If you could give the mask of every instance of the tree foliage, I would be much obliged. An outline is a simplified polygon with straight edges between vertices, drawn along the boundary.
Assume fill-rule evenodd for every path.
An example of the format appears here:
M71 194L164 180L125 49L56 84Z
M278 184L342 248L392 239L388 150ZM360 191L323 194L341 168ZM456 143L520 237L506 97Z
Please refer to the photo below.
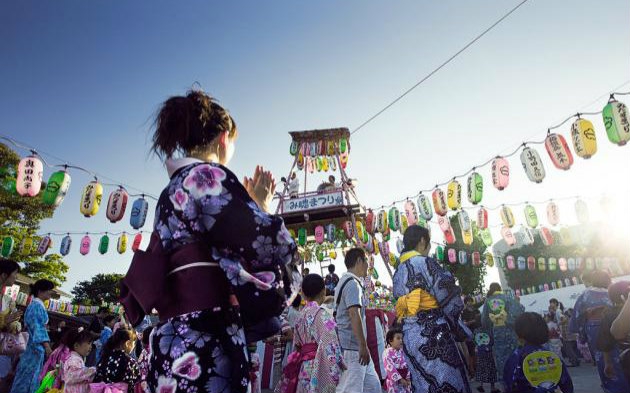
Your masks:
M121 274L97 274L89 280L80 282L72 289L72 293L74 296L74 301L77 303L87 305L101 305L104 303L114 303L118 302L120 292L119 291L119 282L125 276Z

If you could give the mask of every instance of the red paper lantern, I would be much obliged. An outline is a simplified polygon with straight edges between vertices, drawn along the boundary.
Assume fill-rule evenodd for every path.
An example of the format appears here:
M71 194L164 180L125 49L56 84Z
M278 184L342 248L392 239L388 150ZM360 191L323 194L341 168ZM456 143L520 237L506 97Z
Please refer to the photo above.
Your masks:
M545 141L545 147L553 163L558 169L567 170L570 168L573 163L573 156L565 139L562 135L553 133L548 135Z
M477 218L477 225L479 229L486 229L488 226L488 211L484 207L480 207L478 211Z

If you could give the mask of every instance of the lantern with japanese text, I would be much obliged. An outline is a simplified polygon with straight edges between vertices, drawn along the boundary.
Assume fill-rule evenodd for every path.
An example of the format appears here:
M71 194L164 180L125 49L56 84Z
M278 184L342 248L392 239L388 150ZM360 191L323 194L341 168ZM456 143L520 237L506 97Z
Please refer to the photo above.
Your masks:
M48 236L41 237L43 238L39 241L37 249L37 253L41 255L44 255L52 245L52 241L51 237L47 235Z
M506 226L503 226L501 230L501 234L504 240L508 246L514 246L516 243L516 239L513 234L510 228Z
M5 258L9 257L13 251L14 245L14 240L11 236L7 236L3 238L2 247L0 255Z
M508 186L509 182L509 163L506 158L500 157L496 157L492 162L492 179L494 187L499 190L503 190Z
M388 217L388 221L389 227L392 231L396 231L400 229L400 213L397 207L392 207L389 211Z
M546 259L543 257L539 257L537 261L538 265L538 270L541 271L546 271Z
M551 232L548 228L542 226L539 230L539 235L545 246L549 246L553 244L554 242L553 236Z
M319 225L315 227L315 240L317 244L322 244L324 241L324 230L323 226ZM359 222L357 222L357 227L359 224Z
M572 271L576 270L576 260L573 258L569 258L567 261L567 267L569 271Z
M466 265L468 262L468 256L466 251L462 250L461 249L458 253L458 259L460 264L462 265Z
M145 223L148 211L148 203L146 199L142 198L138 198L133 202L130 218L130 225L135 229L139 229L143 227Z
M81 240L80 245L80 250L79 250L81 255L86 255L89 253L91 245L91 241L90 236L86 234Z
M442 261L444 261L444 249L442 246L438 245L436 248L435 256L437 260Z
M563 272L568 270L568 263L566 258L562 257L558 259L558 264L560 271L564 271Z
M602 115L608 138L611 142L621 146L625 145L630 139L630 116L627 108L625 104L615 100L612 96L604 108L603 107Z
M452 227L449 227L448 230L444 231L443 232L444 237L447 244L453 244L457 241L456 240Z
M483 180L481 175L477 172L473 172L467 179L467 195L468 199L471 204L475 205L481 202L483 195Z
M526 219L527 225L531 228L536 228L538 225L538 218L536 210L534 206L527 204L524 209L524 214Z
M120 221L123 217L126 209L128 198L128 192L121 187L110 194L106 211L106 215L109 221L113 223Z
M477 227L481 229L485 229L488 228L488 212L483 206L479 208L477 215Z
M384 262L386 262L389 260L390 250L388 242L384 241L380 243L379 244L379 248L381 256Z
M109 242L109 236L106 234L100 238L98 249L98 252L102 255L106 254L108 252Z
M431 220L433 216L433 211L428 197L422 193L419 194L417 201L418 208L419 210L420 216L426 220Z
M520 157L521 162L524 170L529 180L536 183L541 183L545 177L546 173L540 156L536 150L529 147L525 147L522 151Z
M399 263L399 261L397 257L392 253L388 254L388 261L390 265L396 269L398 267Z
M343 230L345 235L348 240L352 239L354 236L354 229L351 221L345 221L342 226Z
M355 228L356 226L356 233L358 240L364 244L366 244L368 241L369 234L365 231L363 224L361 221L356 221Z
M516 269L515 259L512 255L508 255L506 258L507 267L509 270L513 270Z
M439 226L442 231L447 231L452 228L451 227L449 218L444 216L440 216L437 220Z
M290 154L291 156L295 156L298 152L299 148L299 143L296 141L292 141L290 145Z
M398 253L401 255L404 249L404 244L402 239L400 238L399 237L396 241L396 245Z
M331 224L326 225L326 239L327 241L332 243L335 242L336 238L336 229L335 225L331 223Z
M404 207L406 218L407 216L407 221L408 225L414 225L418 222L418 218L419 218L416 206L414 202L410 200L406 200Z
M82 214L86 217L90 217L95 215L98 211L100 206L101 201L103 192L103 186L96 180L89 183L85 187L82 194L81 201L80 210Z
M374 255L376 255L380 254L380 247L381 243L374 237L373 240Z
M334 172L335 171L337 170L337 160L333 157L328 157L329 165L328 163L329 169L329 170Z
M317 157L315 160L315 166L317 171L320 172L323 170L323 161L322 157Z
M547 136L545 142L545 146L548 153L554 165L559 169L566 170L570 169L570 168L573 163L573 156L570 150L566 141L563 136L559 134L552 133Z
M479 235L480 235L483 242L487 247L490 247L493 243L493 239L490 230L486 228L479 231Z
M448 210L446 200L444 193L440 188L436 188L432 193L432 197L434 209L436 213L440 216L446 215Z
M507 266L505 266L505 261L503 256L497 255L496 260L496 264L499 268L503 269Z
M547 205L547 215L548 221L550 225L554 226L558 225L559 221L559 209L556 203L552 201Z
M30 237L24 237L22 241L20 247L20 253L26 255L30 255L31 252L33 247L33 239Z
M120 235L118 239L117 246L117 251L119 254L123 254L127 251L128 238L127 234L123 232L124 233Z
M329 171L329 161L328 157L320 157L322 162L322 168L321 166L322 171L327 172Z
M454 179L447 185L447 203L448 207L452 210L458 210L461 206L461 186L459 182Z
M529 271L535 271L536 269L536 261L534 257L532 256L528 256L527 261L527 266Z
M377 221L377 229L379 233L383 234L387 232L388 228L388 216L386 211L382 209L378 212Z
M43 177L43 163L36 155L33 155L22 158L19 162L16 177L16 188L17 192L20 196L33 197L39 193L41 189Z
M62 239L60 247L60 253L63 257L64 256L68 255L70 251L72 240L72 238L68 235L67 235Z
M448 256L448 259L449 263L454 264L457 262L457 254L455 249L450 248L447 252Z
M579 118L571 125L571 137L576 155L587 160L597 152L597 145L596 136L593 124L588 120Z
M305 161L303 153L301 151L298 153L297 164L296 163L298 170L302 170L304 169Z
M374 234L376 229L377 223L377 217L375 213L374 213L372 209L369 209L366 215L366 223L365 228L366 226L366 231L371 234Z
M300 246L304 246L306 244L307 236L307 232L306 228L299 228L298 231L298 243Z
M65 171L55 171L50 177L42 194L42 203L52 206L57 207L61 204L65 197L69 188L71 181L70 175Z
M489 267L493 267L494 265L494 258L492 254L488 253L486 254L485 255L485 261L487 266Z
M535 240L533 231L531 229L524 226L521 226L521 228L518 234L523 245L531 245L533 244Z
M553 257L549 257L551 258L548 258L548 270L551 271L556 271L557 269L557 259Z
M472 265L475 266L480 266L481 262L481 257L479 252L478 251L474 251L472 254Z
M589 212L587 204L582 200L577 200L575 203L575 210L577 219L580 224L584 224L589 222L590 218L589 216Z
M500 210L500 214L503 225L509 228L511 228L515 225L515 221L514 216L510 207L508 206L503 205Z
M521 256L520 255L517 259L517 264L518 270L522 270L520 271L526 270L527 266L527 262L525 257Z
M460 227L461 231L462 239L464 244L468 245L472 244L473 240L473 235L472 224L468 215L466 211L462 210L457 214Z

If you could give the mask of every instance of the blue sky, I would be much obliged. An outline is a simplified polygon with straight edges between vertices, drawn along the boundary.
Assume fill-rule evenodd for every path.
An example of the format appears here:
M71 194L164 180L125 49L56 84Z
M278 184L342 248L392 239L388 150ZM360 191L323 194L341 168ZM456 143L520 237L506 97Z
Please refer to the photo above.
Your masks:
M231 167L239 176L250 175L257 164L264 164L280 177L290 168L288 131L341 126L356 127L514 6L516 1L487 0L471 2L452 1L238 2L171 1L113 2L3 2L0 6L0 133L157 195L168 180L160 162L148 155L151 122L160 103L170 95L183 93L195 80L228 107L239 125L240 137ZM497 154L511 151L523 140L544 138L546 128L578 110L601 110L606 97L585 108L598 97L630 79L630 26L627 22L630 3L620 0L595 2L530 0L506 21L385 114L354 136L348 174L359 181L358 191L363 205L379 206L442 182ZM629 184L615 179L630 164L627 149L614 147L606 139L599 117L595 117L601 151L588 162L577 158L574 168L564 174L552 168L545 152L539 149L547 167L548 177L542 185L534 185L525 178L517 158L511 161L514 176L510 188L500 193L487 187L486 204L605 192L628 195ZM109 224L103 211L89 220L78 213L80 192L90 177L74 171L70 193L53 218L42 223L42 231L131 231L127 216L120 224ZM66 258L72 269L64 289L99 272L125 272L132 254L80 257L76 235L73 253ZM489 168L481 173L489 180ZM566 136L569 125L559 130Z

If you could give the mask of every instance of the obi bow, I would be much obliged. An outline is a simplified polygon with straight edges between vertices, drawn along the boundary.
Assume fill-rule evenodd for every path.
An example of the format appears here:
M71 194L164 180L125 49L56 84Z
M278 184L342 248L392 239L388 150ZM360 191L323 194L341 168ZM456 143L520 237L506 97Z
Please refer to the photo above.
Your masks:
M91 383L90 386L90 393L128 393L128 387L127 383L115 383L111 384L103 383Z
M301 368L303 362L313 360L316 355L318 347L318 343L309 343L301 346L299 350L293 352L288 356L287 363L283 371L283 375L285 382L283 393L294 393L297 391L298 379Z

